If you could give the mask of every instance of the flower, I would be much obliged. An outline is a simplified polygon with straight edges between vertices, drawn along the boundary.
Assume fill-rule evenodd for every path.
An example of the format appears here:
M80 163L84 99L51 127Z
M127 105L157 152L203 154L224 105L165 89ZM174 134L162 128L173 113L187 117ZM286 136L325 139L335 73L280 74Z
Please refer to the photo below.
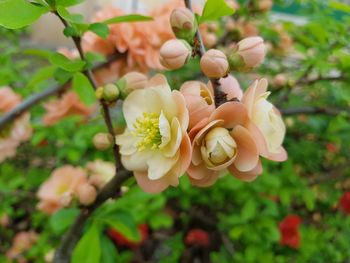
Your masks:
M33 246L38 239L38 234L33 231L21 231L23 232L19 232L14 236L11 248L6 252L6 257L10 260L18 260L18 262L26 262L22 254Z
M187 234L185 238L185 244L189 246L196 246L203 247L207 247L210 245L210 241L208 232L204 230L200 229L191 229Z
M100 160L96 160L88 163L86 167L89 174L89 182L94 185L98 188L100 189L108 182L113 178L116 173L115 165L113 163Z
M30 123L30 117L29 113L24 113L18 117L11 123L7 124L0 132L0 163L6 159L15 156L16 152L16 148L23 142L29 139L32 134L32 129ZM21 97L15 93L9 87L4 87L0 89L0 115L7 112L11 110L18 104L21 102Z
M45 104L44 103L44 107L47 111L43 118L44 124L48 126L52 125L58 122L67 116L78 115L85 117L91 115L94 110L94 107L88 107L81 102L77 94L73 91L69 91L64 94L60 99L51 101Z
M108 150L106 149L110 148L113 143L113 136L108 133L98 133L94 135L93 139L93 143L96 148L97 149L101 151Z
M139 241L135 241L131 240L126 237L120 232L118 230L110 228L107 231L108 236L114 241L116 245L121 246L127 247L131 249L141 246L148 238L149 234L149 232L147 224L142 224L138 225L138 230L140 237L141 237Z
M96 188L87 182L82 184L77 187L77 194L80 203L86 206L89 205L95 201L97 194Z
M226 76L229 70L229 66L228 61L226 55L222 52L218 50L214 49L210 49L203 55L200 61L200 66L203 72L207 77L212 78L220 78Z
M301 219L299 216L295 215L289 215L283 219L279 224L279 230L281 235L280 244L283 245L293 248L297 249L300 245L300 236L298 228L301 223Z
M192 52L191 46L184 40L172 39L164 43L160 50L160 62L165 68L173 70L176 69L183 67L187 62L191 56Z
M188 129L191 129L204 118L209 117L211 113L215 110L215 107L213 93L208 86L203 83L199 81L188 81L181 86L180 91L183 95L185 99L187 108L189 112L189 125Z
M339 202L340 209L341 208L344 212L345 214L350 215L350 192L346 192L340 197Z
M219 80L220 86L223 92L227 94L226 99L229 100L236 99L241 100L243 95L243 92L241 88L240 89L240 85L236 78L231 75L228 75L228 76Z
M191 150L190 141L186 131L188 127L189 118L184 97L179 91L171 91L166 79L163 75L157 75L152 78L144 89L135 90L124 100L123 111L127 126L123 134L116 136L116 142L120 147L120 152L122 156L122 162L125 168L133 172L139 185L144 191L154 193L163 191L170 185L177 186L179 182L179 177L187 170L191 157Z
M76 195L78 187L83 184L86 183L87 179L86 171L79 167L75 167L68 165L66 165L61 167L54 170L50 176L41 186L37 194L40 201L38 205L38 209L48 214L52 214L61 208L69 205L72 199Z
M139 89L141 89L147 85L148 80L147 76L141 73L137 72L130 72L126 74L122 77L122 78L118 80L117 85L120 91L121 91L121 95L124 99L133 91Z
M243 64L241 67L244 69L250 69L255 67L262 63L264 59L266 53L266 49L264 44L264 40L260 37L255 36L257 37L249 37L245 38L239 42L238 41L236 54L242 58Z
M170 23L173 31L178 39L183 39L187 41L192 42L195 34L197 30L197 24L194 13L192 11L185 7L181 7L174 9L174 10L171 14L170 19Z
M221 171L227 169L236 177L241 180L248 181L254 180L262 171L262 167L259 158L259 153L257 144L254 138L256 133L259 140L262 140L261 135L256 132L257 128L249 119L248 112L244 105L239 102L226 102L220 106L207 118L198 123L189 133L192 143L193 151L191 164L187 172L190 178L191 183L195 185L204 187L212 185L218 178Z
M242 98L242 102L247 108L249 116L254 124L258 127L263 136L265 142L261 141L258 143L261 156L274 161L285 161L287 158L287 154L282 145L286 131L285 125L278 109L271 104L267 99L270 93L267 90L268 83L266 79L260 79L262 80L257 80L247 89ZM255 139L257 140L259 136L256 134Z

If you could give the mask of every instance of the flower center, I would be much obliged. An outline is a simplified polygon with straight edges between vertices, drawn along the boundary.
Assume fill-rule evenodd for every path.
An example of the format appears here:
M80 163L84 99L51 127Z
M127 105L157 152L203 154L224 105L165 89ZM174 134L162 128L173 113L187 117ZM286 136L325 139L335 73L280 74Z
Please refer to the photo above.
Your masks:
M142 151L148 148L153 150L158 148L161 143L161 136L159 126L159 114L155 113L143 113L142 117L137 118L133 125L135 130L132 133L132 135L139 138L139 140L137 144L138 151Z

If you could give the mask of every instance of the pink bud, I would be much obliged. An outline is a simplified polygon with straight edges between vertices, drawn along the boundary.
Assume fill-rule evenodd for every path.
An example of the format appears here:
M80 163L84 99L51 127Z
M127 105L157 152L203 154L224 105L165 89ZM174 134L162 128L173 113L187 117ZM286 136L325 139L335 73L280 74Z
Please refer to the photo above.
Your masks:
M240 89L240 85L236 78L231 75L226 76L228 77L222 78L219 81L219 82L223 92L225 92L227 95L227 100L231 100L235 98L239 100L241 100L243 96L243 92L241 88Z
M257 4L258 9L261 11L266 12L264 11L268 11L272 8L273 4L273 1L271 0L259 0Z
M249 37L242 40L238 43L238 47L237 54L241 56L244 62L246 68L250 69L255 67L259 65L263 60L265 56L266 51L264 43L264 40L260 37Z
M93 143L96 148L97 149L102 151L107 149L112 145L113 141L113 139L111 135L107 133L98 133L94 136L93 141Z
M184 40L172 39L164 43L160 50L160 63L166 68L172 70L180 68L185 65L188 60L191 56L192 50L189 44L185 41Z
M79 202L84 205L89 205L95 201L97 194L97 192L95 188L91 185L87 183L83 183L85 184L80 185L77 190L77 194L79 199Z
M193 41L193 38L197 30L197 23L194 14L188 8L182 7L180 7L175 9L172 13L170 17L170 23L175 34L177 38L186 40L187 41Z
M130 72L126 74L116 83L118 87L121 92L122 97L124 98L133 91L138 89L142 89L146 87L148 80L147 76L141 73L137 72Z
M285 75L286 74L279 73L281 74L278 74L274 77L273 82L272 80L274 86L279 87L284 87L282 86L286 85L287 81L287 79Z
M208 33L204 35L203 36L203 41L205 46L209 48L210 48L216 45L218 40L216 34L214 33Z
M222 77L226 76L229 70L229 66L228 61L226 55L222 52L218 50L214 49L210 49L205 53L201 59L200 64L202 70L205 75L210 78L214 78L218 79Z

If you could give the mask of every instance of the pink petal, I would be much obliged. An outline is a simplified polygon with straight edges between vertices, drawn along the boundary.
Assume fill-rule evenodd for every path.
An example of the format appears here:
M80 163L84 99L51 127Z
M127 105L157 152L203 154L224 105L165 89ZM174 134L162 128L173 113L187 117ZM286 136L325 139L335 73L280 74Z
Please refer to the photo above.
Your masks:
M148 177L147 172L134 172L134 175L138 184L145 192L150 193L159 193L165 190L170 184L170 183L168 179L169 178L163 177L157 180L150 180Z
M288 159L288 155L285 149L281 146L279 149L279 153L270 153L266 158L273 161L282 162L287 160Z
M250 182L256 179L258 175L260 175L262 172L263 171L261 161L259 160L258 164L250 171L244 172L237 170L235 166L233 165L231 165L228 169L232 175L236 177L238 179L243 181Z
M209 119L209 123L215 120L223 120L224 122L222 126L222 127L229 128L233 128L237 125L240 125L245 126L245 125L249 119L247 110L243 104L239 102L227 102L217 108L211 115Z

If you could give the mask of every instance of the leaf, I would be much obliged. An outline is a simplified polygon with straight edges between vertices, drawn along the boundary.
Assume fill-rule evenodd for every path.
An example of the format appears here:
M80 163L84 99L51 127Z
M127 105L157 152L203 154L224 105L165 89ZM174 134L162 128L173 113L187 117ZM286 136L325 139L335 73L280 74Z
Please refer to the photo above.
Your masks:
M101 252L101 246L100 241L99 230L96 225L97 224L93 224L84 235L78 243L76 247L73 252L72 259L72 263L82 263L80 262L89 263L98 263L100 262Z
M101 246L102 252L101 263L113 263L118 262L119 258L116 246L113 244L111 240L104 235L101 238Z
M41 69L37 71L34 75L29 81L27 85L28 88L32 88L39 83L52 77L53 77L54 73L55 72L57 68L54 66L50 66L42 68Z
M150 224L152 228L152 229L156 229L167 228L171 227L173 223L173 221L172 217L167 214L163 213L158 213L154 215L152 215L152 221L151 219Z
M114 17L104 21L103 23L108 24L113 24L127 22L139 22L150 21L154 19L152 17L135 14L129 14L131 15L127 15Z
M65 70L61 68L57 68L57 69L54 74L55 81L56 79L60 84L64 84L68 82L68 81L72 79L73 75L73 73L66 71Z
M247 221L253 218L255 218L254 217L256 213L256 204L255 200L251 199L249 199L244 205L241 211L241 217L243 221Z
M85 64L85 62L79 59L73 60L71 60L62 54L58 53L54 53L49 57L49 61L54 65L65 70L69 72L76 72L80 71L84 68Z
M48 50L38 49L24 49L23 52L23 54L35 56L42 58L47 59L55 53L53 52Z
M350 6L348 4L339 2L337 1L331 1L329 4L329 6L336 10L348 13L350 13Z
M50 225L54 233L57 235L61 234L67 230L79 213L79 210L75 208L70 208L66 209L61 209L51 216L50 221Z
M90 25L88 30L92 31L93 32L99 36L104 39L106 39L110 32L108 26L104 23L94 23Z
M77 5L85 1L86 0L56 0L56 6L68 7L71 6Z
M90 105L96 102L96 97L90 82L87 77L83 74L79 72L75 74L73 78L73 82L72 86L74 91L78 94L80 98L85 104Z
M236 11L229 6L228 6L225 0L207 0L206 4L205 4L203 12L201 17L200 22L201 23L208 21L216 20L224 16L231 15Z
M82 15L78 14L73 14L69 13L69 11L63 7L59 6L58 5L57 10L58 14L67 21L72 23L83 24L84 22L84 17Z
M140 240L140 235L135 221L131 214L125 211L120 210L113 213L104 214L100 214L97 219L103 222L119 232L123 235L128 239L136 242Z
M32 4L25 0L0 0L0 25L10 29L18 29L29 25L35 22L40 16L49 11L47 7Z

